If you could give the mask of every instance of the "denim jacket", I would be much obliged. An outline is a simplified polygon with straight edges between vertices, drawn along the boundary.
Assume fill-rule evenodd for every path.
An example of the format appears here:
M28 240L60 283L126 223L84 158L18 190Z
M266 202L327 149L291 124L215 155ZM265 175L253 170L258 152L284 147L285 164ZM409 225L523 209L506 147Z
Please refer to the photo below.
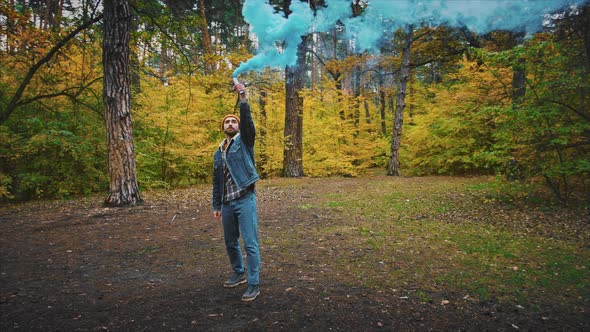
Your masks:
M249 103L240 103L240 132L226 152L226 161L229 172L236 185L241 189L246 188L259 180L259 176L256 171L254 157L255 128L251 113ZM224 168L221 147L215 151L214 158L213 188L212 193L212 205L214 211L220 211L222 203L224 190Z

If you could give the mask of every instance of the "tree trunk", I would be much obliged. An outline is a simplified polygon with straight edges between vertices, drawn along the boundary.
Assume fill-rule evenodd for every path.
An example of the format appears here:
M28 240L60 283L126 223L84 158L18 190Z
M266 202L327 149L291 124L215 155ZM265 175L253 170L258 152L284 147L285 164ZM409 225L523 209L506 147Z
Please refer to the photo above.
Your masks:
M139 51L139 47L135 47L130 50L130 74L131 94L139 94L141 91L141 74L140 76L141 67L140 58L138 53ZM130 26L132 35L138 36L139 28L139 18L136 13L132 13L131 22ZM138 41L136 38L132 40L132 44L137 45Z
M267 149L267 113L266 109L267 101L267 92L263 90L260 93L259 101L260 109L260 114L258 134L258 138L257 138L260 148L260 155L258 160L257 167L260 169L259 174L263 179L268 177L268 162L270 159Z
M440 65L439 61L432 61L430 68L432 85L437 84L442 82L442 78L441 74L439 70Z
M379 71L378 77L379 81L379 104L380 114L381 128L381 132L384 136L387 134L386 123L386 102L387 104L384 83L383 75L383 71L381 65L380 65L378 69Z
M208 23L206 15L205 4L205 0L198 0L199 10L202 21L200 28L202 36L202 43L204 56L205 68L205 74L208 75L213 74L215 67L214 58L211 44L211 40L210 35L208 29Z
M384 136L387 134L386 121L386 103L387 103L386 99L386 95L383 86L382 85L379 91L379 95L380 103L379 101L380 112L381 128L381 132Z
M371 124L370 111L369 107L369 103L367 99L364 99L365 118L365 120L367 124Z
M304 176L303 165L303 98L299 95L299 91L303 88L305 67L305 57L306 53L308 36L302 36L302 41L298 47L298 55L296 67L287 66L285 71L286 73L286 100L284 140L283 176L288 177L299 177Z
M519 107L523 102L524 97L526 92L526 72L525 68L526 64L526 59L523 57L519 57L516 64L513 65L513 71L512 92L513 96L512 103L514 107ZM513 40L513 48L523 43L524 41L524 33L513 33L511 36Z
M516 61L518 62L513 68L513 75L512 88L513 96L512 103L514 107L518 107L523 103L524 97L526 93L526 73L525 69L526 61L524 58L520 58Z
M311 82L310 86L312 91L315 91L316 86L319 81L318 64L318 62L315 56L312 56L310 60L311 78L310 80ZM313 33L311 42L312 44L312 48L314 52L318 52L318 46L317 35Z
M56 6L54 15L53 20L53 27L54 31L59 32L61 29L61 21L63 13L64 0L60 0L56 1Z
M408 105L408 115L410 123L411 124L413 124L413 120L415 104L414 100L415 96L415 75L413 74L411 68L409 72L408 85L408 90L409 90L406 101L407 101Z
M360 64L356 65L352 73L354 77L353 92L354 97L353 108L354 108L353 113L353 121L355 129L355 137L359 136L360 112L360 106L361 84L361 71ZM356 60L359 61L361 60Z
M166 71L167 73L168 68L167 64L169 63L168 54L168 47L167 42L162 42L160 45L160 56L158 62L159 67L158 68L158 73L159 77L168 80L166 76Z
M387 169L387 175L394 176L400 176L399 167L399 150L401 141L403 121L403 114L405 107L406 88L409 76L413 27L411 24L406 33L405 44L402 53L402 59L399 82L395 115L394 116L394 127L392 133L392 140L390 158Z
M105 108L105 122L108 148L109 195L106 199L104 205L113 207L134 205L142 202L137 184L132 122L130 110L130 80L129 57L130 20L131 16L128 0L104 0L104 28L103 57L104 81L103 96Z
M47 1L47 0L45 2L45 6L44 10L40 15L40 24L41 30L48 30L48 29L50 25L49 23L53 21L50 17L51 13L50 11L52 2L51 0Z
M5 32L3 36L6 42L6 47L7 53L11 55L15 54L16 49L12 47L15 45L16 40L12 40L16 31L15 22L13 18L13 13L11 12L6 15L6 28ZM15 4L14 0L9 0L9 11L14 11L16 12Z
M337 91L338 97L337 96L338 105L342 105L343 95L343 86L342 67L330 73L333 78L335 82L335 87ZM332 60L338 60L338 41L337 32L336 28L332 28L330 32L330 40L332 47ZM343 122L346 120L344 108L340 108L339 112L340 118Z
M586 53L586 59L587 71L589 71L590 73L590 28L587 27L590 26L590 5L587 5L582 7L581 14L583 25L582 31L583 35L584 45Z

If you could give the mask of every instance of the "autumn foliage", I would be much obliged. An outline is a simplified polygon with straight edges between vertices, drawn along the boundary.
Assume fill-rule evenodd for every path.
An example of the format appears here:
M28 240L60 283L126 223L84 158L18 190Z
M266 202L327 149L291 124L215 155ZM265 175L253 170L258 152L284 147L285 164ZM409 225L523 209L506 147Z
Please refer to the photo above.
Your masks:
M549 29L513 45L496 35L475 36L479 43L462 39L462 32L440 27L415 29L400 158L401 175L445 174L450 175L491 174L508 180L535 181L547 184L562 202L586 196L590 171L589 133L590 129L590 62L584 20L589 16L587 7L558 18ZM132 105L138 177L140 188L169 188L209 182L212 166L212 152L223 137L218 124L224 114L235 112L236 96L230 89L230 77L235 65L251 57L253 50L242 21L209 8L210 20L199 20L201 12L149 3L135 5L135 30L132 36ZM102 97L101 27L97 24L80 33L38 70L22 94L19 105L0 126L0 199L6 201L90 194L105 191L108 186ZM303 99L303 165L307 177L356 176L367 170L387 166L401 57L400 38L393 36L380 55L337 54L317 62L318 52L309 55L306 88L299 92ZM68 33L87 19L79 10L72 10L73 16L61 16L59 23L47 24L35 8L20 8L3 1L0 8L3 22L0 39L0 104L3 112L31 67ZM257 129L256 164L263 177L281 176L285 141L285 84L283 71L271 67L263 72L244 75L240 78L249 85L250 100ZM515 97L514 72L525 73L524 95ZM209 22L213 43L203 44L203 25Z

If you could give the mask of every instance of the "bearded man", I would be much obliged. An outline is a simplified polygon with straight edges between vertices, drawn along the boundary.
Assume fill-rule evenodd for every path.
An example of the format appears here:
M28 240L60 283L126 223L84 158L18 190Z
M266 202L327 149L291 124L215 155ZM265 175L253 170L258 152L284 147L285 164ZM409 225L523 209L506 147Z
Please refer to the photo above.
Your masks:
M245 88L241 83L235 86L239 96L240 116L229 114L224 117L221 125L225 138L216 150L214 156L214 168L212 198L213 214L216 219L221 219L223 226L226 249L234 273L225 281L224 287L232 288L247 282L248 286L242 297L242 301L253 301L260 293L259 285L260 255L258 240L258 222L255 184L259 179L255 166L254 155L255 129ZM244 264L239 239L241 234L247 256L247 270Z

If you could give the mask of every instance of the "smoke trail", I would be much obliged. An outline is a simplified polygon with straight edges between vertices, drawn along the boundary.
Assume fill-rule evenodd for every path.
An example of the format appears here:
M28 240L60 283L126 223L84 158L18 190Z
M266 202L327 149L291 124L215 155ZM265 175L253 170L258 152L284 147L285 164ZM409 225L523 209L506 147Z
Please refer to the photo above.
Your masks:
M338 20L345 23L347 38L354 38L357 45L357 51L377 51L379 43L386 32L410 24L446 25L456 27L464 27L477 33L483 33L499 29L508 30L516 30L531 33L541 29L544 15L558 10L569 5L582 4L589 0L411 0L371 0L363 15L352 18L351 0L326 0L327 7L318 10L315 18L307 3L293 0L290 8L292 12L287 20L282 14L275 13L272 7L263 0L246 0L243 9L243 16L250 25L259 42L259 53L248 61L240 65L233 73L234 77L243 72L251 70L261 70L266 67L295 65L297 55L297 46L301 41L300 37L312 31L325 32L332 28ZM277 43L281 43L280 52Z
M398 26L423 22L433 25L445 24L451 26L464 26L477 33L483 33L498 29L509 30L519 30L529 32L534 32L540 30L544 14L550 13L572 4L585 2L585 0L460 0L432 0L428 1L410 0L406 1L372 0L370 5L367 9L368 16L377 17L382 16L387 19L395 20Z
M308 4L303 2L295 1L291 4L290 9L292 12L287 20L282 14L275 13L273 7L262 0L246 0L244 4L242 12L245 19L251 26L252 31L258 39L259 47L259 53L245 63L243 63L234 71L233 76L234 77L247 70L261 70L267 67L272 67L277 66L284 67L295 63L297 58L297 47L301 40L300 36L307 34L313 20L313 14Z

